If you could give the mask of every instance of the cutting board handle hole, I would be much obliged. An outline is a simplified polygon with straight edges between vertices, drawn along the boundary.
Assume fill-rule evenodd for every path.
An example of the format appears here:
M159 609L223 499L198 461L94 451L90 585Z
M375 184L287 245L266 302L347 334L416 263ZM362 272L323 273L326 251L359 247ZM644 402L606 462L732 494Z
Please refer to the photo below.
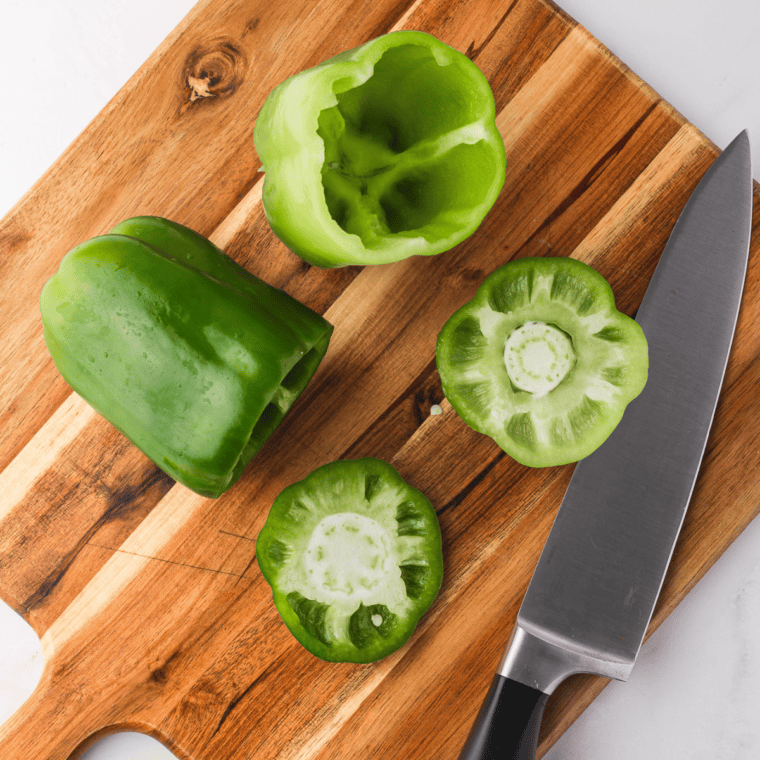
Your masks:
M68 760L134 760L138 757L142 760L187 760L184 756L175 755L157 739L139 731L126 730L122 727L110 727L90 737L82 743Z

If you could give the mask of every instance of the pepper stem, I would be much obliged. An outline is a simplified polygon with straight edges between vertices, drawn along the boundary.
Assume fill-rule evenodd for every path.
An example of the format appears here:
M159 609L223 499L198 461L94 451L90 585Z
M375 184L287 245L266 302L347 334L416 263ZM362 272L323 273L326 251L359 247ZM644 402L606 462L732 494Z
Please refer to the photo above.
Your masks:
M520 390L542 396L555 389L564 379L575 364L576 357L571 340L567 334L555 326L537 321L524 324L513 331L505 343L504 360L507 372L513 385Z

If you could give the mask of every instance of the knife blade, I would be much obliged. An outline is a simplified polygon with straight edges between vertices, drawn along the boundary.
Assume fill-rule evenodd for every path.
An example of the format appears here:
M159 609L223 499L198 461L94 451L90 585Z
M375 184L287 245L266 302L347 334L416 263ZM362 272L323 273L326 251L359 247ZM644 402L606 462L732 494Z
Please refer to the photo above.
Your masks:
M720 392L737 319L747 266L752 220L752 175L749 136L745 129L712 163L679 216L636 316L649 344L649 376L643 392L628 406L619 425L601 447L577 465L528 588L501 663L458 760L529 760L535 757L541 715L549 695L567 676L584 671L626 681L643 641L693 491Z

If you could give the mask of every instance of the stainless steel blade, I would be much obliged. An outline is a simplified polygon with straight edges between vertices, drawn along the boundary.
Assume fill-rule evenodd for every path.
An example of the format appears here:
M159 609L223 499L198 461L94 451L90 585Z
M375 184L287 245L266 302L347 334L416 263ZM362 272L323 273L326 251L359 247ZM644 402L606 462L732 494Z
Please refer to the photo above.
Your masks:
M592 672L624 680L631 670L651 617L696 479L717 402L733 336L747 266L752 210L752 179L748 134L744 132L716 159L688 201L665 248L637 316L649 343L650 367L646 389L628 407L619 426L597 452L578 463L522 605L513 637L499 673L547 693L571 672Z

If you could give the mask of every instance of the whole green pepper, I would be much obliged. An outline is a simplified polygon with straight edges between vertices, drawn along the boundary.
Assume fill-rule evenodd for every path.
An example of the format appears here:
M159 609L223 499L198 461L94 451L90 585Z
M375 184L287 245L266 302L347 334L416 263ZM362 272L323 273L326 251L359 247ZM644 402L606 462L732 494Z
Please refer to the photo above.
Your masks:
M170 476L203 496L218 497L237 480L306 385L325 354L333 328L328 322L283 292L264 283L234 263L206 238L179 224L155 217L137 217L118 224L110 233L89 240L70 251L40 294L44 338L56 365L70 386Z
M432 255L446 251L473 233L497 198L505 179L505 148L495 123L495 105L490 85L477 66L464 55L429 35L418 31L398 31L380 37L285 80L270 93L255 124L255 145L264 167L263 207L272 229L291 250L309 262L325 267L355 264L383 264L416 255Z
M272 588L275 605L292 634L314 655L326 661L364 663L379 660L401 647L413 633L419 619L433 602L442 582L443 566L441 534L437 516L429 500L418 490L408 485L391 465L377 458L334 461L313 471L306 478L285 488L275 500L257 542L257 558L263 575Z
M642 391L648 376L648 345L642 329L634 320L616 310L613 291L602 275L580 261L562 257L521 258L499 268L483 281L474 298L452 315L438 335L436 359L446 399L470 427L491 437L508 454L525 466L540 467L572 463L590 454L604 442L620 421L627 404Z

